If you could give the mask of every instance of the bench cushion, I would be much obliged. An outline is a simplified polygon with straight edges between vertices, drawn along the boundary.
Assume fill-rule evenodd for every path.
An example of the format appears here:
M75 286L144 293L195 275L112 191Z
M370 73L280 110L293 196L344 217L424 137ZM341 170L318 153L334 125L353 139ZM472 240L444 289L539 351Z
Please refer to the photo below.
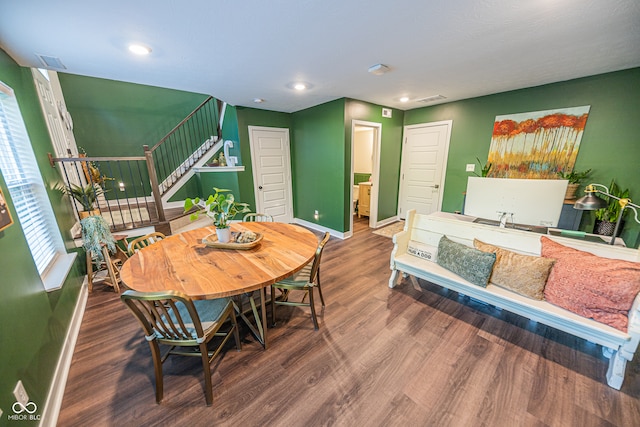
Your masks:
M443 267L455 273L461 277L474 284L482 287L486 287L496 258L495 254L481 251L453 241L444 236L439 239L438 250L437 263Z
M622 331L626 331L628 323L628 313L636 296L640 290L640 263L628 261L605 258L565 246L543 236L541 240L542 246L542 256L552 258L556 260L548 279L544 294L547 301L586 317L599 321Z
M479 250L496 254L496 260L489 281L492 284L508 289L525 296L539 300L544 299L544 290L550 271L554 264L555 260L548 258L532 256L520 254L474 239L474 246Z

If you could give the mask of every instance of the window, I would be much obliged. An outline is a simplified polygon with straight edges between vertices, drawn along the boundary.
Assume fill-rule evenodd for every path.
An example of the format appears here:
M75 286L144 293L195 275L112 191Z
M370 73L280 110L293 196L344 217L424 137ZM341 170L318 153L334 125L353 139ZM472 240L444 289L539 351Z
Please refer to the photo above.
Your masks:
M46 191L16 99L12 89L0 82L0 170L4 179L38 271L47 290L60 288L76 255L66 253Z

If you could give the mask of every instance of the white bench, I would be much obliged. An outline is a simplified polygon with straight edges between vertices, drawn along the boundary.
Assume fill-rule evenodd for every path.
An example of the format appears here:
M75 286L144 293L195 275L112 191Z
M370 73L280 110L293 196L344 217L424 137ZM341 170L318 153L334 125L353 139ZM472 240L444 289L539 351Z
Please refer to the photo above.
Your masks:
M607 383L612 387L619 390L623 381L627 362L632 360L640 340L640 294L636 297L629 315L629 323L627 333L579 315L544 301L532 299L490 284L484 288L471 283L434 262L407 253L409 242L413 241L437 247L440 239L443 235L456 242L473 247L473 238L522 254L539 256L541 248L540 233L473 223L473 217L439 212L429 215L418 214L412 209L407 215L404 230L393 237L394 247L391 254L391 274L389 285L392 289L397 283L399 271L404 276L410 275L430 282L571 334L602 346L604 355L610 359L607 374ZM640 250L591 242L563 237L547 236L556 242L603 257L640 262Z

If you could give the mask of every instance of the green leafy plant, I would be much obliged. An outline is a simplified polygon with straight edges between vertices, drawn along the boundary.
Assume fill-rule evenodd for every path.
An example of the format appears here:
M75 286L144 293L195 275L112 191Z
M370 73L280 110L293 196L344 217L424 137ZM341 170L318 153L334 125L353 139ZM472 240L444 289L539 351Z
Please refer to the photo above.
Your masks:
M106 192L105 190L97 184L93 183L90 183L85 186L72 184L69 186L59 185L55 187L55 189L75 199L82 207L84 211L89 211L93 210L98 197Z
M229 223L237 214L250 212L248 203L236 202L233 194L227 189L212 188L216 192L208 198L203 204L200 198L187 198L184 203L184 213L190 212L195 207L200 207L197 211L191 214L190 218L192 221L198 219L199 214L203 212L212 219L215 226L220 229L229 227Z
M110 231L109 226L102 216L90 216L80 221L82 232L83 248L94 256L98 261L103 261L102 245L105 245L111 254L116 251L116 242Z
M559 171L558 174L561 179L565 179L569 181L569 184L580 184L583 180L589 176L592 170L588 168L587 170L580 172L573 171L566 173L563 171Z
M477 161L480 166L481 175L480 173L480 175L474 172L474 175L481 177L487 177L492 167L492 163L487 163L483 165L479 158L477 157L476 156Z
M604 208L595 211L595 218L602 221L615 222L618 220L621 212L621 207L619 201L611 197L601 196L608 198L608 206ZM629 189L622 190L613 179L609 187L609 194L622 199L629 198Z

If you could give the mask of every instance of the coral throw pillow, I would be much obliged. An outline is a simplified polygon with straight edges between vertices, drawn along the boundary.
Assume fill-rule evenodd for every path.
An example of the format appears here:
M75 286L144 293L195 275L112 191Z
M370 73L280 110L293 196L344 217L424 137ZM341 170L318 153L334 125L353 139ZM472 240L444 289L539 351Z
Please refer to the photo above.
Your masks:
M549 302L581 315L611 326L622 331L626 332L628 323L628 313L636 296L640 291L640 263L604 258L562 245L542 235L541 240L542 246L541 255L556 260L548 279L544 292L545 299Z

